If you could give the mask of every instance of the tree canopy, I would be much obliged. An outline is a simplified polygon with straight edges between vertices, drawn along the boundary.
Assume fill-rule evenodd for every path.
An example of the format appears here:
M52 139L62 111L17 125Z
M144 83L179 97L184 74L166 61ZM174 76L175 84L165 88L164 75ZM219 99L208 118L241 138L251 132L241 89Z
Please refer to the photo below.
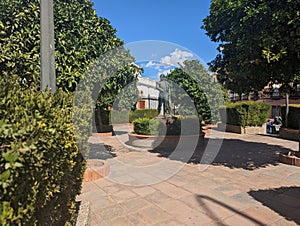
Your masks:
M219 53L214 60L210 62L210 66L213 71L218 72L218 79L229 89L238 93L248 93L252 91L259 91L270 82L277 82L282 84L282 88L286 92L290 92L289 83L298 81L300 70L300 2L297 0L228 0L214 0L211 3L209 16L204 19L202 28L206 30L207 34L213 42L219 43Z
M219 83L215 82L213 75L209 74L202 64L197 60L188 60L184 61L181 67L173 69L166 77L168 79L178 85L185 92L180 92L179 88L175 88L175 93L172 100L174 104L180 107L180 111L184 114L184 111L191 110L190 101L192 101L198 113L199 117L207 123L215 122L219 120L219 107L224 104L225 99L225 95L224 91Z
M66 0L62 1L54 0L55 51L57 86L69 91L74 91L76 86L80 79L84 77L87 69L96 59L105 53L115 48L123 45L123 41L115 35L116 31L107 19L103 18L97 16L93 4L90 0ZM40 51L40 9L38 0L3 0L0 4L0 49L2 54L0 58L1 76L6 75L16 74L28 85L34 83L39 84L40 68L40 63L39 59ZM128 61L132 61L132 57L128 54L124 54Z

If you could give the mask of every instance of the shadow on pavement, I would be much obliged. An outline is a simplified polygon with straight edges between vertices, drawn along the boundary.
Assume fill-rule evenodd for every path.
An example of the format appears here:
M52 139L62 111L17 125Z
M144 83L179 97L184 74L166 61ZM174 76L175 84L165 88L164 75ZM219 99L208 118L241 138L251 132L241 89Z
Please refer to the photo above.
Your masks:
M286 218L284 219L295 221L299 226L300 222L300 187L282 187L278 188L265 190L249 191L248 194L261 203L279 214L284 217Z
M217 222L218 222L217 225L224 225L214 212L217 211L218 211L218 209L214 209L208 206L212 206L210 205L206 205L210 203L209 202L217 205L231 211L232 212L250 221L255 225L259 225L261 226L265 225L264 223L252 217L247 215L247 214L240 211L232 207L227 204L220 201L214 198L204 195L198 195L197 194L196 199L201 207L202 207L207 215L212 219Z
M286 148L278 145L271 145L263 143L254 142L250 142L237 139L224 139L221 147L215 158L211 164L214 165L222 165L226 166L230 168L241 168L247 170L252 170L256 169L270 165L279 165L278 157L278 153L284 151L290 151ZM188 162L190 163L199 164L201 161L204 152L209 153L211 148L211 152L217 152L213 148L213 146L207 146L208 141L207 137L201 145L198 145L192 156ZM171 155L174 149L166 148L159 148L159 147L149 152L158 153L160 157L164 157L173 160L181 161L182 160ZM214 140L220 142L220 140L214 139L210 139L210 143L214 143Z
M90 151L88 157L88 159L99 159L104 160L116 157L116 154L112 153L112 146L103 144L104 143L90 143Z

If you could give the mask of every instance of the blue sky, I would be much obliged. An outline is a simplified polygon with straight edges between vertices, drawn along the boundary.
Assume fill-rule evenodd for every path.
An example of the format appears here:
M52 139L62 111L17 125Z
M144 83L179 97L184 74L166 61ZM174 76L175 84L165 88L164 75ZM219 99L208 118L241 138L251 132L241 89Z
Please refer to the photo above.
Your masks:
M157 76L158 73L165 72L176 66L173 62L177 60L181 62L186 59L200 59L204 65L214 59L217 53L217 44L211 42L209 38L205 35L205 31L201 29L202 21L209 13L210 0L188 0L184 1L174 0L153 0L149 1L141 0L93 0L98 16L107 18L117 31L117 36L126 42L129 49L135 49L139 46L139 51L147 49L152 49L152 53L147 57L140 58L138 53L133 50L132 53L137 59L139 65L147 66L145 72L146 77ZM158 40L155 42L150 42L145 40ZM154 59L155 54L158 58Z

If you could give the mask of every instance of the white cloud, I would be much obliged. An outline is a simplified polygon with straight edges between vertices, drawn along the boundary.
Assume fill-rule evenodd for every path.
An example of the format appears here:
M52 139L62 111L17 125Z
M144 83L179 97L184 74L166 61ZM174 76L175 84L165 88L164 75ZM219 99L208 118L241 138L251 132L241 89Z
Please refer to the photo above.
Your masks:
M144 66L147 67L153 67L158 64L153 62L154 61L150 61Z
M188 59L193 57L193 54L189 52L180 50L179 49L175 49L175 51L169 54L171 55L167 56L166 56L162 58L161 59L160 63L166 67L175 66L179 66L177 65L183 62Z
M155 68L157 71L162 65L158 62L149 61L145 66L145 67L150 68Z

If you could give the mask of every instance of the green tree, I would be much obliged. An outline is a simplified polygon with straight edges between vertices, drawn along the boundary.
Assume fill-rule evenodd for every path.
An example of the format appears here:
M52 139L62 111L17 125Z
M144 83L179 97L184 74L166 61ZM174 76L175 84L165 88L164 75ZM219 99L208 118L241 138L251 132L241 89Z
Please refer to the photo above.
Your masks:
M185 61L180 68L175 68L165 77L176 84L186 92L184 93L179 91L175 87L175 94L173 94L174 98L171 100L175 102L174 104L180 106L180 110L184 113L188 110L190 110L190 99L196 107L199 117L207 123L215 122L219 120L219 114L218 109L220 105L224 104L224 99L225 95L222 88L220 84L214 81L213 75L209 74L202 64L197 60L192 60L188 61Z
M282 84L282 91L289 93L291 90L290 82L296 82L300 69L300 34L299 30L300 24L299 14L300 2L296 0L255 0L253 1L215 0L211 2L210 13L204 20L203 28L207 31L207 34L213 42L219 43L219 53L216 57L210 64L212 70L218 73L218 78L227 88L239 93L243 92L248 93L252 91L258 91L262 89L270 82L277 82Z
M116 31L110 24L109 20L97 16L93 4L90 0L68 0L62 1L54 0L55 47L56 72L57 78L57 86L69 91L74 91L79 80L84 77L87 67L91 65L95 59L112 49L123 45L123 41L116 37ZM0 48L1 52L0 63L1 70L0 75L15 74L21 77L23 83L30 85L32 83L39 84L40 68L39 64L40 44L40 9L38 0L3 0L0 4Z

